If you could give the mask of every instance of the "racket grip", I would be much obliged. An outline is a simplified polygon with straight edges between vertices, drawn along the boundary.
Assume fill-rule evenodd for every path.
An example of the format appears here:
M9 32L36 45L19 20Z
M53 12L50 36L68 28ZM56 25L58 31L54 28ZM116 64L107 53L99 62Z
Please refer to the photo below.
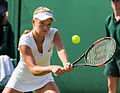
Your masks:
M71 63L71 68L74 68L76 66L72 64Z
M53 75L57 76L59 75L55 74Z

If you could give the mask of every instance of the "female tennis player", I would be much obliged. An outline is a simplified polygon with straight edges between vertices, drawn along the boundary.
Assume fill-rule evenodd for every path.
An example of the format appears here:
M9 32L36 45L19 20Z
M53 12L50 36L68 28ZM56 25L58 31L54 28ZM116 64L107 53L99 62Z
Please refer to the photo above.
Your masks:
M32 22L33 26L33 30L31 31L25 31L25 33L20 38L18 50L20 50L20 60L11 77L2 93L18 93L31 91L35 91L35 93L60 93L60 92L54 81L53 77L51 72L58 76L64 74L66 73L64 72L69 72L73 70L73 68L71 68L71 65L69 61L68 63L68 58L60 35L57 29L53 28L51 28L51 25L54 20L52 12L48 8L44 7L40 7L36 9L33 15L33 19ZM52 55L53 50L53 46L54 44L57 51L59 57L62 62L64 67L57 65L50 65L50 59Z

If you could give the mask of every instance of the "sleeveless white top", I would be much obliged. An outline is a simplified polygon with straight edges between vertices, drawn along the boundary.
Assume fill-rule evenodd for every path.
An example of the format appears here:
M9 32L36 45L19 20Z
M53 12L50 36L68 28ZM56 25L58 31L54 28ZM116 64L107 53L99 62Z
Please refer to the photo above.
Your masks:
M54 80L52 76L52 73L47 74L42 76L34 76L30 71L26 65L26 64L23 59L21 52L20 53L20 60L17 66L12 74L12 75L6 86L7 87L9 87L22 92L26 92L35 90L44 86L45 85L49 82L54 82ZM39 53L38 49L33 37L32 30L30 33L22 35L19 42L19 46L24 45L29 46L31 49L37 65L43 66L47 66L50 65L50 59L52 55L53 51L53 39L55 34L57 30L58 29L52 28L51 28L47 35L46 34L45 39L42 46L43 48L43 53ZM19 51L19 48L18 49Z

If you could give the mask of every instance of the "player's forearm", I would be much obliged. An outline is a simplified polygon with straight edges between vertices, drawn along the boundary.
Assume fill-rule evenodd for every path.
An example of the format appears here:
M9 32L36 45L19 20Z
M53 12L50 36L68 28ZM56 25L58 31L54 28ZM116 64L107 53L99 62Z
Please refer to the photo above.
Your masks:
M49 73L53 71L52 70L53 66L43 66L45 67L41 66L33 66L35 67L31 67L30 70L34 76L41 76Z
M65 63L69 62L68 61L68 57L66 53L65 49L60 49L62 50L56 52L58 52L58 55L63 64L64 67Z

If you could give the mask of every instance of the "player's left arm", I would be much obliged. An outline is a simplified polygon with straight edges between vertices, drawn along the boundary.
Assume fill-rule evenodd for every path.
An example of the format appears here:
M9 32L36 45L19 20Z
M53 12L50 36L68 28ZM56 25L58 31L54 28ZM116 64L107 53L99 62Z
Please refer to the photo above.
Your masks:
M60 35L58 31L55 33L54 40L53 41L56 49L59 57L62 62L64 67L67 72L69 72L73 69L69 67L71 67L71 63L69 62L68 61L68 57L64 47L63 42Z

